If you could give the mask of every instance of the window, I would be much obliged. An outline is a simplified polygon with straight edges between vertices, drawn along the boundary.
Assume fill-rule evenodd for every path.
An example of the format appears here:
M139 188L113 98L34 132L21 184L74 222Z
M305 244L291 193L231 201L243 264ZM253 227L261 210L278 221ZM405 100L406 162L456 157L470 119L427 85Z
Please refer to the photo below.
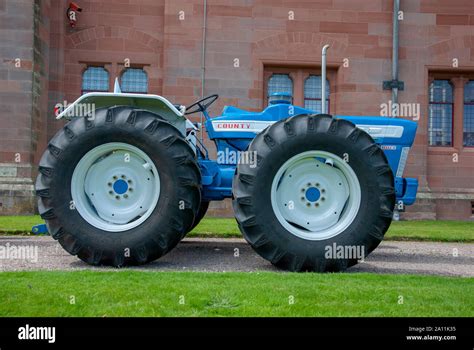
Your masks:
M321 112L321 71L316 68L285 66L275 66L272 64L264 67L264 73L263 78L265 83L264 100L264 104L268 103L267 97L271 94L277 92L284 92L291 93L293 98L293 104L317 112ZM337 71L332 69L327 69L326 101L328 110L335 115L336 111L335 99L329 99L330 90L335 91L334 83L337 79Z
M102 67L89 67L83 72L82 90L82 94L90 92L95 92L100 91L104 92L109 90L109 73Z
M453 88L449 80L435 80L430 84L429 91L429 116L428 127L429 145L434 146L452 146L453 114Z
M320 113L322 109L321 100L321 76L317 75L311 75L305 79L304 88L304 108L312 110L318 113ZM328 80L326 80L326 110L329 114L329 89L330 89Z
M268 81L267 96L269 96L273 93L290 93L293 97L293 82L289 75L287 74L273 74Z
M121 88L122 92L133 93L148 93L148 78L146 73L143 69L135 68L127 68L123 73L121 77Z
M474 80L470 80L464 87L464 107L463 130L463 146L474 146Z

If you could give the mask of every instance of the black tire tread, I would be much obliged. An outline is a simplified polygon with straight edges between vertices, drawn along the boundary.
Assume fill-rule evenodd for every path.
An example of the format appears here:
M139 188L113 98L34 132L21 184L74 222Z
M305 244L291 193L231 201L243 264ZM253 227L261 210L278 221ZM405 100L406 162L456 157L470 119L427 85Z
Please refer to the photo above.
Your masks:
M45 221L49 231L54 239L58 240L65 250L92 265L109 265L118 266L144 264L156 259L171 250L188 231L192 225L199 209L201 185L200 179L201 175L194 153L182 134L172 125L156 114L126 106L114 106L109 108L98 109L95 114L95 119L79 118L74 119L61 129L57 133L50 142L40 161L39 170L35 185L38 198L38 205L39 213ZM55 172L61 167L61 152L67 152L68 145L80 135L86 133L96 127L110 123L123 128L134 128L152 135L162 142L165 142L170 152L176 160L175 165L179 174L179 197L183 199L186 204L182 214L171 219L170 226L174 231L175 238L169 239L153 236L141 244L131 248L130 257L125 257L123 252L114 252L112 257L110 252L104 252L84 243L72 232L65 229L63 223L66 218L57 218L55 212L54 201L51 197L51 187Z
M391 223L395 202L394 179L385 154L369 135L351 122L341 119L336 119L329 115L302 115L289 118L275 123L263 131L251 142L248 151L257 151L263 163L268 155L286 139L294 137L298 132L310 134L317 133L330 133L347 139L348 144L361 149L369 155L370 166L377 170L377 186L381 188L379 212L373 214L376 218L366 242L367 254L377 247ZM321 259L310 259L306 257L298 257L286 252L274 244L269 234L263 228L255 214L256 206L254 202L255 190L260 186L258 170L259 166L253 168L239 163L233 183L233 207L238 225L247 242L263 257L279 267L291 271L316 271L320 272L341 271L358 262L353 260ZM260 181L268 181L267 178Z

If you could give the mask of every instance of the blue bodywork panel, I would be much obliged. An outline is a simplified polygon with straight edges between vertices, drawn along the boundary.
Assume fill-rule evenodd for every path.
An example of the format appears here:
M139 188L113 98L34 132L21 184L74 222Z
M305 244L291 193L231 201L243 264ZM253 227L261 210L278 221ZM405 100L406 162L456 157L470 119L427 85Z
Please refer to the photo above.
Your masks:
M31 231L35 234L47 234L48 232L48 230L46 224L40 224L33 226Z
M216 143L218 154L218 160L200 159L200 164L203 176L203 200L220 200L232 197L232 180L239 157L231 157L241 151L245 151L250 143L257 134L276 121L301 114L311 114L315 112L291 104L281 103L269 106L261 112L252 112L229 106L224 107L221 116L213 118L206 117L205 127L210 139ZM403 178L403 172L409 150L414 141L418 123L407 120L387 117L355 116L334 116L352 122L370 134L385 153L395 178L395 188L399 210L405 205L414 204L418 185L417 179Z

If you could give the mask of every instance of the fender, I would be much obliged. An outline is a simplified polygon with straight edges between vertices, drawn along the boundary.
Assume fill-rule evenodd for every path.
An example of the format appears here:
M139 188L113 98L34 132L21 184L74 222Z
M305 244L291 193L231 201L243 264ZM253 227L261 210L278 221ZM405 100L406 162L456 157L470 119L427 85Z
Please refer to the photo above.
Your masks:
M164 97L157 95L114 92L91 92L81 96L75 101L57 115L56 119L65 119L69 120L79 116L92 118L94 111L99 108L115 106L120 105L134 107L150 111L158 114L175 127L185 136L187 128L196 129L196 127L184 117L185 107L179 105L179 109Z

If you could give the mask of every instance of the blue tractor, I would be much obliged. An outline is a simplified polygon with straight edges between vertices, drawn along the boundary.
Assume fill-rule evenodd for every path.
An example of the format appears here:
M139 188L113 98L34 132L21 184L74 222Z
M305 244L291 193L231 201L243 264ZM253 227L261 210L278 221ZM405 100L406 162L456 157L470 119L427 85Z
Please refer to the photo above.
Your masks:
M268 107L258 113L227 106L219 117L210 118L207 110L219 95L208 96L187 107L174 105L162 96L121 93L117 81L114 93L97 92L85 94L58 114L57 118L70 120L51 140L40 162L36 186L39 211L50 233L66 250L89 264L119 266L145 264L167 254L202 219L211 201L232 198L235 217L242 234L258 254L280 268L292 271L341 271L355 264L379 245L395 213L415 201L418 180L402 177L408 153L414 141L417 123L407 120L381 117L331 116L325 113L319 114L292 104L291 95L284 92L270 95ZM212 160L197 133L203 127L216 146L218 156ZM185 115L200 113L205 117L204 125L191 122Z

